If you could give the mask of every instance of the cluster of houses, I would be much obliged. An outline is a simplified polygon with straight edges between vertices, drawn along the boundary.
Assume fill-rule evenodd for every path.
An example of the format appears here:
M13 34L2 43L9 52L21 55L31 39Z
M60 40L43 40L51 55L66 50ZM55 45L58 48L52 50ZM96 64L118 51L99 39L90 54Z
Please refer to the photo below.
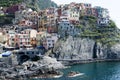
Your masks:
M0 33L0 43L4 43L5 45L5 47L9 47L20 48L29 48L39 46L44 46L45 48L46 49L53 48L55 43L56 43L59 37L58 34L55 33L51 34L50 34L46 32L37 32L37 30L33 29L26 29L18 33L14 31L16 30L9 30L8 32L2 31Z
M32 47L41 46L45 47L45 49L49 49L54 47L54 45L58 40L61 37L65 37L63 36L69 35L73 36L78 34L80 33L79 29L76 28L76 25L80 25L80 17L83 16L93 16L97 18L97 22L99 26L105 26L109 24L109 13L108 9L97 6L93 8L91 4L83 3L76 3L72 2L72 3L64 5L60 5L58 8L54 8L54 7L43 10L37 11L33 11L32 9L28 8L27 8L25 3L22 3L18 5L13 6L6 10L7 13L13 13L11 12L12 10L15 15L15 19L13 21L13 25L11 25L8 27L4 26L4 28L1 28L0 31L0 42L5 44L6 46L15 47L25 47L30 48L32 45ZM0 15L3 15L4 13L3 9L1 7L0 11ZM12 28L9 27L11 26Z

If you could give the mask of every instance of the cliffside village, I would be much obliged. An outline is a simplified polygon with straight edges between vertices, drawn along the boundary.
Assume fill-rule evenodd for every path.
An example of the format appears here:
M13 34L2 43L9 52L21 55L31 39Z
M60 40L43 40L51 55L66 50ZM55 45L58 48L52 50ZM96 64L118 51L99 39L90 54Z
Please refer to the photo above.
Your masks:
M47 50L54 47L54 45L58 40L59 38L63 37L67 34L72 36L80 34L80 30L75 27L78 26L81 24L80 19L81 16L93 16L97 18L97 20L96 22L98 26L103 26L108 25L110 20L109 13L108 9L100 7L101 6L92 7L92 5L87 3L76 3L72 2L72 3L64 5L60 5L59 7L55 8L54 7L48 8L44 10L36 11L31 10L33 9L27 8L25 3L18 4L10 7L5 10L1 7L0 11L0 15L3 15L13 13L15 14L15 18L12 22L14 23L11 25L5 25L0 28L0 45L5 47L22 48L41 47L41 46L45 48Z

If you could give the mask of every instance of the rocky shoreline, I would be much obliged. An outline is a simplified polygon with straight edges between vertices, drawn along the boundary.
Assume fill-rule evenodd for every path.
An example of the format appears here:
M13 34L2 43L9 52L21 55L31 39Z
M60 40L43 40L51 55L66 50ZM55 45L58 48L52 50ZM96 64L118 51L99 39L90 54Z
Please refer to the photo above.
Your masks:
M116 61L120 61L120 59L96 59L80 60L58 60L58 61L55 59L51 58L47 56L46 55L43 59L36 62L32 61L29 61L25 62L21 65L14 66L14 67L10 65L8 67L8 64L3 63L5 62L0 62L0 79L7 80L17 80L15 79L19 80L24 79L39 78L54 78L54 76L57 76L63 74L63 73L57 70L65 68L66 65L67 66L78 64L88 63L97 62L103 62L108 61L106 62ZM5 66L6 64L6 68ZM63 66L64 64L65 66Z
M66 60L57 60L59 61L66 66L80 64L90 63L97 62L112 62L116 61L114 62L120 61L120 59L89 59L87 60L68 60L70 61Z
M98 62L103 62L108 61L106 62L115 61L120 61L120 58L92 58L92 56L90 57L85 58L81 59L80 57L84 53L83 53L81 54L80 55L80 56L78 55L77 54L75 55L79 56L79 59L78 58L74 58L77 56L73 55L66 54L64 55L61 54L57 57L59 58L52 56L52 58L48 56L43 56L39 59L41 60L36 61L32 61L30 60L26 61L21 64L19 64L19 61L21 60L18 59L16 54L14 54L9 57L7 57L0 59L0 79L7 80L26 79L33 78L54 78L54 76L59 76L57 75L62 73L61 72L57 70L65 68L65 66L69 66L71 65L87 63ZM113 50L111 52L114 54L119 52L118 47L117 50L115 50L116 48L114 49L113 47ZM89 54L89 50L87 54L86 52L86 55ZM73 57L71 57L72 55Z
M7 80L16 80L16 79L18 80L21 79L19 80L24 79L28 79L33 77L37 77L44 78L51 77L58 74L59 73L61 73L57 70L60 69L64 68L64 65L63 65L54 58L51 58L47 56L44 56L43 59L36 61L38 62L30 61L25 62L21 65L18 65L14 66L9 64L9 63L0 62L0 79Z

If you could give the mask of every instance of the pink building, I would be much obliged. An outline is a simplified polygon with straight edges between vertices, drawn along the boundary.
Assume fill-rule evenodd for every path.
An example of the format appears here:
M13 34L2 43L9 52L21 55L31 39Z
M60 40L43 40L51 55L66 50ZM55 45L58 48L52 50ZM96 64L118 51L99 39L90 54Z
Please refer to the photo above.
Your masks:
M8 40L7 45L11 47L21 47L25 46L30 45L30 38L29 34L25 33L16 33L13 31L12 31L8 34L7 38L8 36Z

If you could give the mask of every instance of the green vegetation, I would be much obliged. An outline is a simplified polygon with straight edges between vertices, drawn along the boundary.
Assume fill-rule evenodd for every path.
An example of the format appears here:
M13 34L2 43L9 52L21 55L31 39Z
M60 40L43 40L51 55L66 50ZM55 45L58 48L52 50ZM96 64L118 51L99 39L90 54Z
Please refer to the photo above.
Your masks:
M116 25L111 19L110 22L109 26L110 25L109 27L114 28L116 27Z
M10 14L8 15L1 15L0 18L0 25L11 24L12 24L12 20L15 18L14 14Z
M112 45L117 43L119 41L120 35L120 33L119 35L117 31L118 29L115 24L111 19L110 22L108 26L97 26L97 19L93 16L81 16L80 18L81 24L79 26L75 26L78 27L81 31L80 37L93 39L94 40L97 42L99 42L103 44L104 45L112 46Z
M22 0L0 0L0 7L8 7L15 4L22 2Z
M33 9L34 10L45 9L51 7L57 7L57 4L50 0L0 0L0 7L8 7L15 4L23 2L27 4L27 7L29 7Z
M39 1L38 4L40 8L41 9L45 9L51 7L57 7L57 4L50 0L37 0Z
M50 7L55 7L58 5L53 2L54 1L48 0L0 0L0 7L10 7L12 5L23 2L27 4L27 7L32 8L34 10L44 9ZM8 14L10 15L0 15L0 25L8 24L12 24L12 19L14 19L14 15L12 14Z
M26 0L24 1L27 5L27 7L29 7L33 9L34 10L41 10L51 7L57 7L57 4L50 0Z

